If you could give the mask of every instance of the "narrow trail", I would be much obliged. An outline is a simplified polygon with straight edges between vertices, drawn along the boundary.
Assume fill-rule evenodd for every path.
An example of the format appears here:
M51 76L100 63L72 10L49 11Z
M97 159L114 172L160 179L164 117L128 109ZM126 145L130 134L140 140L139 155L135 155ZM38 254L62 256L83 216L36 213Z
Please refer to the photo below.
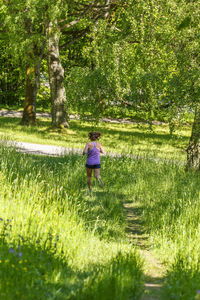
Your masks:
M156 256L150 243L148 234L145 232L145 228L143 223L141 219L141 216L143 208L137 203L124 203L124 208L127 219L127 235L131 242L137 247L144 262L144 282L145 288L144 292L142 296L139 300L162 300L162 289L164 281L165 275L166 270L162 263L160 262L158 257Z

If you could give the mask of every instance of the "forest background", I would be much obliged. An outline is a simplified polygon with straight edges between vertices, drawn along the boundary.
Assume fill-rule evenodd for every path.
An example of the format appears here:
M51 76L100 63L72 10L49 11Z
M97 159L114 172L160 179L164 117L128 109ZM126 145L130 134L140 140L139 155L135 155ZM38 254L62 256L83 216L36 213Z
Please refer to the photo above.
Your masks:
M198 18L200 9L198 1L175 0L161 1L136 1L132 0L122 1L115 0L89 1L43 1L33 0L25 1L1 0L0 21L1 25L0 38L1 57L0 62L0 101L3 106L23 108L23 115L21 123L25 125L36 124L36 113L38 109L51 110L52 126L61 128L69 127L69 113L77 114L83 119L97 121L103 116L127 117L137 120L148 120L151 126L152 120L161 120L169 123L170 133L174 131L176 124L185 122L185 111L195 115L192 132L187 151L187 167L199 170L199 150L200 118L199 95L200 90L199 69L199 49L200 35Z
M21 110L23 114L20 123L18 118L0 118L1 123L0 134L8 139L33 142L64 146L83 147L89 130L96 128L102 132L102 142L107 151L116 152L120 155L102 157L102 175L105 185L102 191L94 183L92 195L88 195L83 157L74 153L60 157L40 156L20 153L11 147L0 145L0 201L1 205L0 226L0 297L7 300L30 299L86 300L115 299L151 299L156 289L157 299L200 299L200 251L199 247L200 225L200 208L199 172L186 171L185 164L187 147L187 169L199 170L200 122L200 80L199 75L200 25L199 21L200 9L199 1L191 0L80 0L0 0L0 108ZM105 117L130 120L132 124L110 124L98 121ZM49 120L36 118L39 111L51 112L51 129ZM70 115L77 115L81 120L70 120ZM154 287L154 291L146 290L146 285Z

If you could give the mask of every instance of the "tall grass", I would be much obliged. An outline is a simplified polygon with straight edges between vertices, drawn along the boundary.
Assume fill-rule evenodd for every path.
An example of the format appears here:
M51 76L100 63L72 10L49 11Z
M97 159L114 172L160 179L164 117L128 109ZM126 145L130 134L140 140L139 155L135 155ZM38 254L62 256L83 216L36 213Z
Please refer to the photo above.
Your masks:
M124 197L122 183L114 184L113 163L112 159L105 159L105 165L107 169L103 174L106 185L104 191L94 185L94 193L91 197L87 195L84 161L82 157L73 155L57 158L30 156L18 153L13 149L1 146L0 151L1 158L0 167L0 203L1 207L0 224L0 298L5 300L16 299L127 299L137 299L143 290L142 277L142 262L137 252L127 241L125 235L126 221L123 212L122 201Z
M0 196L1 204L0 228L1 232L0 267L1 272L0 295L3 299L22 299L23 294L26 299L138 299L142 291L142 265L141 260L136 250L130 246L125 237L126 220L123 211L123 202L133 202L140 207L141 215L150 238L152 247L156 250L165 264L168 270L162 299L178 299L182 300L195 299L200 288L200 248L199 244L200 228L200 211L199 206L200 200L199 173L186 172L183 164L176 161L161 160L146 156L142 159L134 159L125 156L112 158L102 157L102 176L106 187L102 191L94 182L94 193L91 197L87 195L87 191L83 157L73 155L59 158L27 156L1 146Z
M172 163L160 160L147 159L142 160L126 162L127 166L126 183L127 193L132 196L132 201L136 202L142 209L142 217L145 223L146 229L151 238L151 244L157 251L162 261L166 264L168 271L164 290L163 299L178 299L183 300L196 299L197 291L200 290L200 245L199 241L200 233L200 173L186 172L184 164Z

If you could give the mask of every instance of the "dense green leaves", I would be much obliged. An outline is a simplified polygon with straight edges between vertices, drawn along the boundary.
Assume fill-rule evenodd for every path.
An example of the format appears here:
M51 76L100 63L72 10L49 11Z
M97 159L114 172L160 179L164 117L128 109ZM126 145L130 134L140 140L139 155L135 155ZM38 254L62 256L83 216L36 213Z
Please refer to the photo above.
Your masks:
M35 46L37 50L46 45L46 28L50 20L54 26L52 30L60 32L60 49L61 59L65 72L68 101L74 110L80 110L80 113L87 112L99 116L104 106L113 106L120 103L135 110L139 109L147 110L173 106L180 108L186 105L192 106L197 101L199 93L199 28L198 17L200 10L198 1L173 0L157 1L153 0L143 1L136 0L118 1L57 1L21 0L17 1L2 2L1 9L1 19L5 27L6 38L9 44L12 55L12 59L20 63L20 72L24 72L26 63L31 64L36 59Z
M195 102L198 91L198 87L199 67L197 57L198 55L199 43L195 38L198 25L196 21L199 11L199 5L196 3L192 3L172 1L127 1L126 5L118 7L117 9L109 20L103 21L94 26L93 33L90 33L91 43L83 50L88 59L89 65L91 69L91 75L96 70L101 76L98 87L98 91L101 91L100 101L115 103L121 102L130 104L135 110L139 105L141 109L154 109L157 107L167 107L171 105L179 107L186 105L191 105ZM79 98L82 104L91 98L90 94L96 95L97 87L91 88L90 80L87 76L83 78L79 76L81 71L76 72L73 67L69 82L70 86L73 82L78 89L83 84L86 88L87 77L88 78L88 90L85 88ZM75 74L78 74L75 81Z

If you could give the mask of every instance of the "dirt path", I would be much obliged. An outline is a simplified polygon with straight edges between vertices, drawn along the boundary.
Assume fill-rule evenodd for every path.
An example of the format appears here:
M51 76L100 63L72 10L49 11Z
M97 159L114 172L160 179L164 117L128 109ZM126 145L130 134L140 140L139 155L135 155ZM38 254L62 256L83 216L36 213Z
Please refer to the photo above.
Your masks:
M138 249L144 262L144 273L145 289L142 298L139 300L162 300L162 288L164 281L166 269L159 260L159 259L155 254L151 246L149 241L149 237L145 230L144 224L143 224L141 219L142 207L137 203L125 203L124 207L127 218L127 235L130 240Z

